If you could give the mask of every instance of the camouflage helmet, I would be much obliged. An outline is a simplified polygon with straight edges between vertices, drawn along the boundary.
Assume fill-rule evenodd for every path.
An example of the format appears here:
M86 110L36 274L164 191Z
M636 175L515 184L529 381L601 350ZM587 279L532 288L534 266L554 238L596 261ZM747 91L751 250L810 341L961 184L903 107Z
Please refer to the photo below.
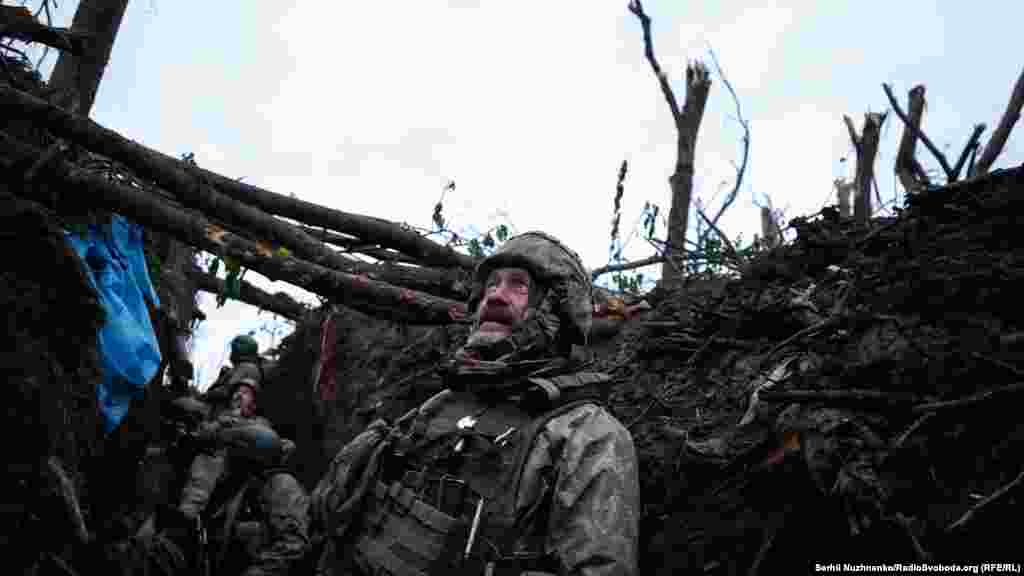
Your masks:
M258 343L251 335L244 334L235 337L231 342L230 346L231 352L231 358L251 357L258 355Z
M534 282L547 290L547 297L551 302L551 310L557 313L560 320L559 339L571 344L586 345L592 318L592 285L590 277L578 255L554 237L541 232L531 231L512 237L504 243L491 255L482 260L475 269L473 286L468 303L468 309L474 313L482 300L488 276L496 269L506 267L520 267L529 271Z

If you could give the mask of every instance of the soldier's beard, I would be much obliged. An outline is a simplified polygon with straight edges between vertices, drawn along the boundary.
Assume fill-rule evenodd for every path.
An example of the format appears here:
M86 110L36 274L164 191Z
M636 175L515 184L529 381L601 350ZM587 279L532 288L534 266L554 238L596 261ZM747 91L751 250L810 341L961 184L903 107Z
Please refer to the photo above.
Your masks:
M467 339L466 343L456 355L462 358L489 361L498 361L509 362L535 359L553 355L554 351L553 347L555 335L558 331L558 318L546 310L530 309L523 320L516 322L509 331L480 330L479 323Z
M511 330L507 332L488 330L482 330L478 328L467 338L466 346L470 348L487 348L492 347L505 340L512 334Z

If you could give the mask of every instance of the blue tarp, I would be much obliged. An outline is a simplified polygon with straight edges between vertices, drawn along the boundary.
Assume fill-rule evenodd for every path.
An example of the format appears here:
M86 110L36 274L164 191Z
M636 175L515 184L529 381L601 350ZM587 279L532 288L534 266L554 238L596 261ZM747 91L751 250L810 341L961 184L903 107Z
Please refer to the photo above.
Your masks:
M146 299L159 307L159 298L154 289L147 268L142 239L142 228L117 215L113 215L110 224L101 227L91 226L84 237L65 231L66 240L81 258L86 275L97 291L106 314L106 321L99 333L98 346L104 373L97 390L98 401L106 432L114 430L126 414L132 399L140 396L157 371L161 362L161 355L146 303Z

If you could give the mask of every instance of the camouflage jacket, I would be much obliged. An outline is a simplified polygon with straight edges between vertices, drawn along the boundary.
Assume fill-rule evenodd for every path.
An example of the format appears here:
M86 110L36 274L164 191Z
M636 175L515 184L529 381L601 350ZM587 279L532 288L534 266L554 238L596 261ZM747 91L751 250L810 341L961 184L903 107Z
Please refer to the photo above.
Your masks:
M627 429L605 409L590 404L579 407L553 419L545 425L527 457L516 501L516 510L527 509L549 496L541 492L543 472L549 469L556 470L554 485L550 487L550 506L545 538L546 551L556 553L566 574L586 576L636 575L639 502L637 457L632 437Z
M512 533L505 525L495 526L498 532L490 532L482 521L478 540L511 544L500 555L525 553L527 549L553 559L546 572L586 576L631 576L637 573L637 545L639 505L637 456L630 432L606 410L593 403L582 403L554 416L540 426L530 445L515 448L515 462L522 465L517 486L502 486L487 496L513 505L513 516L536 518ZM351 522L352 528L338 538L346 552L339 552L326 573L341 574L372 572L383 567L396 574L423 572L442 573L435 563L429 570L402 564L401 555L424 555L424 551L451 554L450 545L437 538L435 542L411 545L417 525L450 523L446 516L428 509L436 497L409 484L410 471L406 471L401 482L371 481L363 513ZM479 433L499 441L503 430L512 429L502 415L501 406L492 406L471 395L449 394L450 398L422 421L426 440L411 447L413 470L439 445L444 445L446 436L470 417ZM314 494L314 510L321 511L325 499L329 508L352 497L350 486L361 483L341 476L322 480ZM412 510L420 524L405 522L392 510ZM341 491L320 499L324 483L335 482ZM402 441L392 431L392 451L402 451ZM469 471L463 477L472 487L474 471ZM421 502L410 504L415 494L424 495ZM533 574L544 574L535 568L522 568ZM377 476L387 476L385 463ZM434 538L435 534L423 534L424 539ZM352 443L366 442L361 436ZM437 484L433 479L422 486Z

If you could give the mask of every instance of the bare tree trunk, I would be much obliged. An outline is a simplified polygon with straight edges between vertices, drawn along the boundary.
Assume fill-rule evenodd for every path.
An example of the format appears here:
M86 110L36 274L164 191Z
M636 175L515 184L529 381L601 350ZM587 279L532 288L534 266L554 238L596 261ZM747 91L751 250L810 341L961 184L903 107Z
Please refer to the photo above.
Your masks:
M629 9L641 22L644 38L645 56L656 76L663 94L672 114L677 133L677 157L673 173L669 179L672 198L668 221L667 243L664 254L665 260L662 269L662 284L667 287L679 285L683 280L676 271L684 268L680 265L685 259L685 246L692 193L696 141L711 83L707 68L699 61L688 65L686 71L687 91L683 107L681 111L674 93L654 54L650 28L651 19L644 11L640 0L633 0L629 5Z
M61 52L48 82L50 88L57 90L57 104L71 113L87 117L89 115L112 50L115 39L129 0L80 0L72 23L71 32L92 37L79 57L67 52Z
M908 194L916 194L927 187L930 183L921 165L916 159L917 134L921 131L920 127L925 106L925 85L918 85L911 89L908 94L909 123L905 125L898 150L895 165L895 173Z
M175 185L163 184L177 195L190 193L178 186L196 188L196 180L240 203L310 225L348 233L371 243L396 249L427 265L471 269L477 263L474 258L420 236L405 226L382 219L343 212L255 187L200 168L186 168L183 162L134 142L85 118L71 115L38 98L7 85L0 85L0 111L15 117L22 116L91 151L122 162L142 177Z
M856 175L854 193L854 218L859 223L866 224L870 218L872 212L871 199L871 188L874 178L873 165L877 154L881 127L886 117L884 113L867 112L865 116L865 120L861 136L857 135L852 120L847 116L843 116L857 154Z
M692 193L696 142L711 83L707 70L702 63L696 62L687 67L687 92L684 106L677 127L677 158L674 171L669 180L672 193L672 201L669 213L667 238L668 242L665 255L666 259L675 262L682 262L685 256L685 241L688 229L688 219ZM672 264L667 261L662 267L662 278L669 286L676 285L682 281Z

